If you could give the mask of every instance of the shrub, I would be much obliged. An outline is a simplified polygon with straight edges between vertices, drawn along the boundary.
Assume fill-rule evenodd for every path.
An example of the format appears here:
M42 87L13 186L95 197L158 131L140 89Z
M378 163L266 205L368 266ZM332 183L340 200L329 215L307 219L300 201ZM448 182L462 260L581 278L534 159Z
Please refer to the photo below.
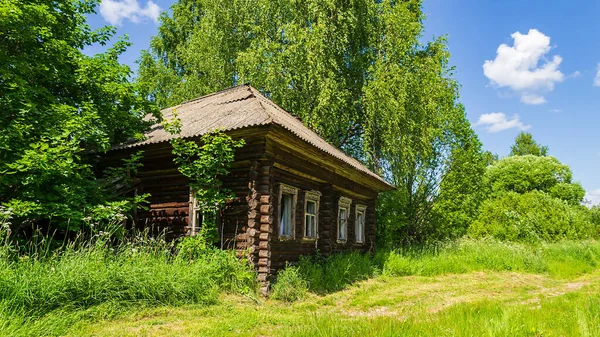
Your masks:
M495 198L487 200L482 204L478 218L469 228L469 235L473 237L484 237L489 236L500 240L533 242L548 241L555 241L567 239L575 240L596 237L595 227L591 221L590 213L581 205L571 205L565 201L552 197L544 192L534 191L523 194L512 192L507 192Z

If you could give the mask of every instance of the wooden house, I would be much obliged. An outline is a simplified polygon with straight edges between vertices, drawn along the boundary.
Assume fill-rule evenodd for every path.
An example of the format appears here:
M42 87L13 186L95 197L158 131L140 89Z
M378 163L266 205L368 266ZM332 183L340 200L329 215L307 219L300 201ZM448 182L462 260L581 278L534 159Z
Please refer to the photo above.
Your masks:
M272 102L255 89L245 84L202 97L162 111L163 117L169 121L175 109L182 123L181 137L193 139L207 132L220 129L235 139L245 139L245 146L237 151L229 175L223 179L224 185L238 196L227 204L220 219L221 243L223 247L248 252L258 272L258 279L267 287L270 275L288 261L296 260L299 256L319 252L326 255L347 250L371 251L375 245L375 204L379 192L393 190L392 186L359 162L328 143L307 127L298 119ZM200 218L196 214L188 183L174 165L169 140L173 137L158 123L146 134L146 140L119 146L109 152L109 158L118 159L140 150L144 151L143 167L138 174L137 193L150 193L150 210L136 213L136 227L153 226L167 229L171 236L189 235L200 226Z

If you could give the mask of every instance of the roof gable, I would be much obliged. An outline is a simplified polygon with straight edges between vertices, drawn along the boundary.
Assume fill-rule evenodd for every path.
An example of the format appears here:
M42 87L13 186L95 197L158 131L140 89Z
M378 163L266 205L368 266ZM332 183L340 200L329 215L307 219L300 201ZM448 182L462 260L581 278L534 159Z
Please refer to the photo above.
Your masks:
M240 85L186 102L176 106L164 109L161 112L164 119L169 121L173 116L173 111L176 111L182 126L180 136L184 138L195 137L216 130L229 131L248 127L273 124L283 127L301 139L324 152L348 164L354 168L392 187L380 177L372 172L357 160L349 156L339 149L327 142L315 132L303 124L300 120L284 110L261 94L257 89L247 85ZM156 124L145 134L146 140L134 143L122 144L114 149L135 147L147 144L160 143L170 140L173 136L164 130L162 124Z

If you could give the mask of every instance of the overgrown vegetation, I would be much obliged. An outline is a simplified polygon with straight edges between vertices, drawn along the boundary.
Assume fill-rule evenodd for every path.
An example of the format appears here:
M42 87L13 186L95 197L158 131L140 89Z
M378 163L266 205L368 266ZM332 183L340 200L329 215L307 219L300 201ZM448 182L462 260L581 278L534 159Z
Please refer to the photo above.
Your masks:
M225 292L255 296L255 275L248 265L238 259L233 252L207 248L193 244L194 238L188 238L178 245L155 238L141 235L116 245L111 244L111 238L106 234L98 234L90 240L81 241L77 240L66 244L58 250L51 250L49 238L42 237L38 242L31 241L26 254L20 253L8 239L5 231L0 231L0 333L6 336L18 336L63 335L76 320L109 318L134 308L189 304L204 305L216 303L220 294Z

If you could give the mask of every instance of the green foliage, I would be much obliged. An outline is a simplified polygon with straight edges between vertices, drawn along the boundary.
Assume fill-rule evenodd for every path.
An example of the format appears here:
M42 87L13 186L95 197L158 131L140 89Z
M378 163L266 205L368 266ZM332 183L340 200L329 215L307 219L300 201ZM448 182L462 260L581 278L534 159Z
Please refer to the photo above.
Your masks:
M524 156L513 156L504 158L489 167L486 172L484 177L486 185L491 189L492 194L499 194L506 192L526 193L535 190L546 192L550 192L553 187L558 184L572 184L572 173L568 165L562 163L554 157L542 157L531 155ZM562 185L556 188L556 193L560 194L564 194L567 198L571 198L570 192L564 193L567 189L577 194L575 190L578 187L566 187Z
M589 210L581 205L585 192L579 183L572 183L572 173L569 167L551 156L537 156L529 154L521 156L510 156L497 161L486 169L483 182L487 190L487 195L479 210L477 220L472 223L469 229L469 235L476 237L490 236L502 240L535 242L536 241L554 241L568 239L578 239L596 237L597 233Z
M293 302L302 299L307 296L308 288L308 282L303 279L298 267L286 265L286 268L278 273L276 281L272 289L270 297L277 300L281 300L289 302Z
M497 197L485 201L481 207L479 217L470 227L469 234L474 237L481 237L490 236L500 240L533 242L542 241L554 241L568 239L576 240L595 237L597 233L595 227L592 223L587 209L580 205L571 205L567 202L540 191L536 190L522 194L507 192Z
M548 152L548 146L540 146L533 138L531 133L521 132L515 139L515 143L511 147L510 156L520 156L527 155L542 156L546 156Z
M180 138L181 123L175 111L172 121L163 121L165 130L175 136L170 142L173 148L174 161L179 171L190 180L189 184L194 194L197 205L193 206L199 208L202 214L202 226L199 233L202 241L209 243L218 241L217 214L227 201L235 197L231 191L223 187L222 177L226 176L231 165L234 160L235 149L241 147L245 144L244 140L235 140L226 134L218 130L202 135L198 141L190 141Z
M105 27L93 32L86 23L86 16L94 12L98 1L70 0L35 0L31 1L3 0L0 9L0 29L3 33L0 39L0 108L3 112L0 117L0 202L16 210L22 219L14 219L15 223L46 219L59 226L77 228L82 225L87 209L106 202L101 183L96 180L92 167L95 158L115 144L131 138L140 137L145 127L142 116L155 110L143 97L136 94L136 86L128 81L131 72L129 67L119 64L118 57L130 43L121 39L105 52L91 57L83 54L81 50L96 43L106 44L116 30Z

